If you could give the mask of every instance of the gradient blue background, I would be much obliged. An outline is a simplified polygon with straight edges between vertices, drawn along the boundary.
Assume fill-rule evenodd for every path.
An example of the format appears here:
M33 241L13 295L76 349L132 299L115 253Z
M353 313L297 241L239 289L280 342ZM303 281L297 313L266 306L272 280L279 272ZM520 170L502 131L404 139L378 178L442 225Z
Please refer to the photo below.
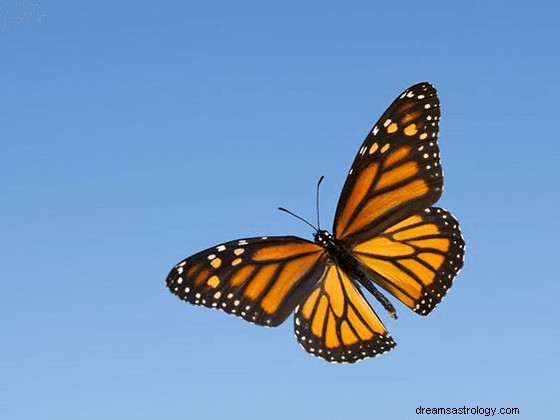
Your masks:
M42 22L32 16L8 23L0 34L0 413L2 419L146 419L167 418L322 419L417 418L416 407L519 407L524 419L557 418L560 407L557 391L559 369L558 284L559 128L559 7L552 2L366 2L254 2L140 2L41 2ZM341 188L362 139L391 101L409 85L426 80L436 84L442 105L440 143L446 188L440 203L459 218L467 243L466 263L446 301L428 318L419 317L398 303L399 321L392 321L375 301L373 304L399 344L394 352L354 365L331 365L304 353L294 339L291 319L277 329L259 328L219 312L187 305L166 291L164 280L170 268L184 257L226 240L257 235L296 234L310 239L311 232L304 224L275 210L280 204L314 220L316 180L323 174L322 222L329 227Z

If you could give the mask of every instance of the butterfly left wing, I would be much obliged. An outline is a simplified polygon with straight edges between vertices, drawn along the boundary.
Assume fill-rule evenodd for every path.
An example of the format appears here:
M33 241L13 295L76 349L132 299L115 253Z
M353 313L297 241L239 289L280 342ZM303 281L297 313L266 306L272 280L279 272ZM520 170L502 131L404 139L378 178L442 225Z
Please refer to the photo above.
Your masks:
M370 277L378 284L418 314L428 315L444 297L450 288L454 279L463 265L465 245L457 220L447 211L439 208L431 207L392 226L377 236L355 245L351 250L357 259L369 270Z
M321 280L313 291L297 308L294 319L296 336L299 342L307 352L333 363L352 363L358 360L376 356L392 349L396 344L355 283L337 266L332 262L328 262Z
M326 258L323 248L311 242L292 236L241 239L225 243L198 253L182 261L173 268L167 278L167 285L170 291L180 298L193 304L222 310L256 324L268 326L280 325L294 309L311 291L320 279L324 269Z

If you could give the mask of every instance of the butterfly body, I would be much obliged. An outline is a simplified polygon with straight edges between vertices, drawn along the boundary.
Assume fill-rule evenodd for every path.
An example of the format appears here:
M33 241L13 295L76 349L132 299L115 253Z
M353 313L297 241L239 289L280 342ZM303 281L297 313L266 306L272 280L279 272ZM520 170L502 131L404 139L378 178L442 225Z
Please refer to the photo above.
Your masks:
M374 285L371 278L375 275L354 256L349 248L341 241L336 239L330 232L323 230L318 230L314 235L315 242L326 250L330 261L328 263L336 265L343 271L345 275L364 286L384 307L394 319L397 319L396 311L390 302Z
M443 174L440 163L437 139L440 114L438 98L434 87L428 83L420 83L405 90L388 108L366 137L351 167L337 207L332 234L324 230L316 231L313 242L294 236L257 237L230 241L207 249L185 259L172 268L167 278L167 288L180 298L192 304L218 309L258 325L273 326L280 324L294 312L294 329L298 342L307 352L331 362L340 363L353 362L389 351L397 345L363 294L360 285L368 291L396 318L395 308L375 285L380 287L416 313L426 316L442 301L463 264L465 245L457 220L447 211L433 206L443 191Z

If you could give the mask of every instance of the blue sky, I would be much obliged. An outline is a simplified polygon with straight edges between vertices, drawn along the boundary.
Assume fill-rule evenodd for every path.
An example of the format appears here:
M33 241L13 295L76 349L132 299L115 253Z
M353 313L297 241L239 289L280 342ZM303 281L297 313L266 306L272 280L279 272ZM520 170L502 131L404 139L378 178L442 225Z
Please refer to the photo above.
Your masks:
M552 2L399 2L393 5L370 2L160 2L139 0L134 2L78 2L2 3L0 46L0 416L7 419L238 418L251 419L417 418L416 407L520 407L522 418L555 418L560 408L557 393L559 341L557 259L560 148L558 144L560 80L558 6ZM466 263L446 301L426 319L395 303L401 319L393 322L373 299L374 306L399 345L392 353L353 365L331 365L304 353L294 340L291 319L276 329L259 328L219 312L185 305L165 289L165 277L172 266L186 256L226 240L251 236L292 234L311 238L307 226L275 210L280 205L314 219L314 184L323 174L322 223L330 227L341 185L364 136L396 95L413 83L428 80L437 86L442 106L440 144L446 187L439 205L450 209L461 222L467 244Z

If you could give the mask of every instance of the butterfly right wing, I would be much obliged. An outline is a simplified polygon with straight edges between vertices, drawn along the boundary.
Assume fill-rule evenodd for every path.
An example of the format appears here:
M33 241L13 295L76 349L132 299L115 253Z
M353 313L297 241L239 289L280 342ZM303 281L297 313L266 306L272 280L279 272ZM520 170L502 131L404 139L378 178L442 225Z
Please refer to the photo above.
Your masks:
M332 262L328 262L321 280L319 284L296 310L294 319L296 336L299 342L307 352L333 363L351 363L366 358L376 356L392 349L396 345L388 331L377 316L357 286L341 269Z
M326 257L324 249L316 244L293 236L253 238L231 241L198 253L180 262L172 269L167 278L167 288L181 299L193 304L222 310L256 324L268 326L276 326L283 322L300 302L306 298L316 285L324 272Z

